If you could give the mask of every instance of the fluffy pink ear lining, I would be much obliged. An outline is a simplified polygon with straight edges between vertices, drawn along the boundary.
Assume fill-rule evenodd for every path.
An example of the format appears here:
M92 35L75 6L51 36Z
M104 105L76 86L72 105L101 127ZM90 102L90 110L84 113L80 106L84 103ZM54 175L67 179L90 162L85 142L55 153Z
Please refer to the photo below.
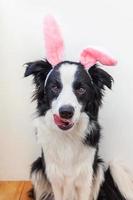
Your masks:
M45 18L44 25L44 33L45 45L46 53L46 57L49 62L50 63L54 66L60 62L62 61L64 53L64 43L59 29L58 25L55 20L52 16L48 16Z
M98 50L91 48L86 48L88 49L84 49L81 54L80 56L80 60L81 64L82 64L87 68L89 68L98 62L104 65L111 66L118 64L117 63L117 61L108 55L104 53L99 50Z

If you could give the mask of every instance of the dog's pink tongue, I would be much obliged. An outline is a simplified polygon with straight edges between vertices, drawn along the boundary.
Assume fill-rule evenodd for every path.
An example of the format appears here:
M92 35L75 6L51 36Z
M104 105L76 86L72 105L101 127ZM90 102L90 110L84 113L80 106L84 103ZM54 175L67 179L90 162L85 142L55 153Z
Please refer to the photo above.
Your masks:
M68 123L69 125L70 121L69 120L63 119L58 116L59 115L54 114L54 120L57 125L62 125L66 123Z

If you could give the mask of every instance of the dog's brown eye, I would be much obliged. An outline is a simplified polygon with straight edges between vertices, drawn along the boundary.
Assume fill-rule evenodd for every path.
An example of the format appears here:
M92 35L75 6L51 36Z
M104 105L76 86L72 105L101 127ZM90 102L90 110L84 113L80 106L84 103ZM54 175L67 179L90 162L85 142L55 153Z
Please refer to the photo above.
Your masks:
M80 95L83 95L86 91L86 89L81 87L77 89L76 88L76 93Z
M51 88L54 93L58 93L60 89L60 88L55 85L53 85L52 88Z

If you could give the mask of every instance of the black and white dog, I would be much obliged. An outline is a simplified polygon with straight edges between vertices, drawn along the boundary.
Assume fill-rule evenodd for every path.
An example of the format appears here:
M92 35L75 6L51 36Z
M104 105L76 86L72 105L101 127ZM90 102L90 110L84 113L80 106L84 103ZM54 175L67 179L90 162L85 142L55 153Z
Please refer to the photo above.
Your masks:
M35 161L32 166L31 174L34 191L34 198L37 200L116 200L125 200L123 199L133 200L133 183L127 171L120 164L112 163L105 171L104 164L98 155L99 142L100 138L100 126L98 122L98 114L99 108L102 102L103 93L105 86L111 89L112 82L112 78L108 73L101 69L96 65L92 66L87 72L84 68L81 63L67 61L57 64L51 72L52 67L50 63L44 60L28 63L25 76L33 75L36 88L34 97L37 101L38 120L37 125L37 130L38 140L41 144L42 148L42 156Z
M122 164L114 162L109 165L106 169L103 162L99 157L98 153L99 149L100 134L100 126L98 122L98 115L99 109L102 103L103 94L106 87L111 89L113 79L109 74L99 67L98 62L104 65L113 65L117 62L105 54L92 48L85 49L81 55L80 62L61 61L64 48L62 39L57 25L53 18L48 18L46 22L46 28L45 35L47 60L42 60L28 63L25 73L25 77L33 74L34 82L36 88L34 98L37 102L37 108L38 116L36 124L38 141L41 145L42 149L42 155L32 164L31 175L33 186L34 200L133 200L133 179L127 169Z

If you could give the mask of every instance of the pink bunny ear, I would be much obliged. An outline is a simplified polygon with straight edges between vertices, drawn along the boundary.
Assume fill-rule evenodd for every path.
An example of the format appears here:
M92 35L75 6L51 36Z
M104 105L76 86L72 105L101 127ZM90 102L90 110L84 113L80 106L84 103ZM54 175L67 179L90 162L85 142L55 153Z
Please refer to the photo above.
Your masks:
M89 68L98 62L99 62L104 65L111 66L116 65L117 63L117 61L108 55L104 53L99 50L98 50L91 48L86 48L88 49L84 49L81 54L80 56L80 60L81 64L82 64L87 68Z
M61 62L63 57L64 51L64 43L59 29L58 25L55 20L52 16L48 16L45 18L44 25L44 33L45 43L46 53L46 57L49 62L50 63L54 66L60 62Z

